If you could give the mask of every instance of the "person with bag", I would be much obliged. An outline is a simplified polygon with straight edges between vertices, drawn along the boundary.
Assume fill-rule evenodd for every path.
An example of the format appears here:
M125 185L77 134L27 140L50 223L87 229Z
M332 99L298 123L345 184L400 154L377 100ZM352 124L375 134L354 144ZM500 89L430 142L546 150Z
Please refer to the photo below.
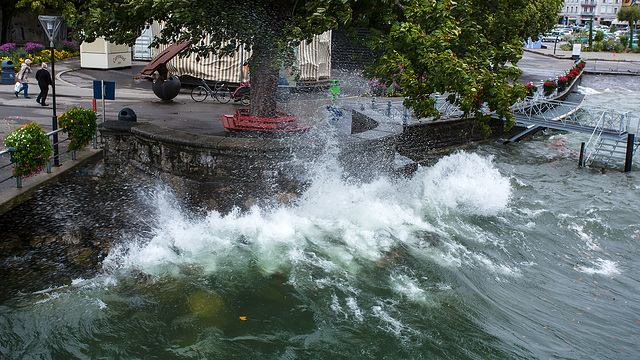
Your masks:
M48 106L46 103L46 98L48 94L49 85L52 85L52 81L51 76L47 69L47 63L43 63L41 66L41 69L36 72L35 77L38 83L40 89L40 93L37 97L36 102L43 106Z
M21 66L21 68L16 77L16 84L14 89L14 93L17 99L18 95L21 91L24 91L24 98L30 98L28 95L28 74L31 73L31 67L30 69L31 60L27 58Z

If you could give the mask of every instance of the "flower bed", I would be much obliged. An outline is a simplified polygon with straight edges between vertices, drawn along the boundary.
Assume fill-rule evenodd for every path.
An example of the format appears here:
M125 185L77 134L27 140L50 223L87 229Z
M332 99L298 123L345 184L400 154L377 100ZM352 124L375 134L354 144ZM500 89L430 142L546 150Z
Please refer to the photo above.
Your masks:
M573 67L565 72L565 75L558 77L558 79L547 79L543 84L543 90L544 96L550 96L557 88L559 92L564 90L568 86L574 82L578 77L586 65L584 61L580 60L575 63Z
M29 42L18 48L15 43L6 43L0 46L0 61L7 59L12 60L17 72L25 59L30 59L34 65L38 65L44 62L50 62L51 58L51 53L49 49L45 49L44 45L37 43ZM56 49L55 56L55 60L61 60L79 55L79 48L77 44L67 41L63 41Z

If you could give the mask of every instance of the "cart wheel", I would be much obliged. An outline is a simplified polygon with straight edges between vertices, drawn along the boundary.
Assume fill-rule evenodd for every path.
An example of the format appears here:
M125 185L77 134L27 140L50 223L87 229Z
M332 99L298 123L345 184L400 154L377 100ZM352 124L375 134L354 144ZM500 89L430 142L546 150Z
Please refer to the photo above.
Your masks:
M205 87L201 86L200 86L193 88L191 92L191 97L194 101L199 102L201 102L205 100L208 96L208 91Z

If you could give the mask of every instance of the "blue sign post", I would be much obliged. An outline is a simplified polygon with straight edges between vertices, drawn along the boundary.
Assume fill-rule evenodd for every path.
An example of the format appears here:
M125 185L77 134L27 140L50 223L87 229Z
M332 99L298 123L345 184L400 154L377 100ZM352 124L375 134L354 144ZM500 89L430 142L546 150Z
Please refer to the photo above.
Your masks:
M96 99L102 99L102 107L103 123L105 120L105 100L115 100L115 82L99 80L93 80L93 102L94 112L96 109Z

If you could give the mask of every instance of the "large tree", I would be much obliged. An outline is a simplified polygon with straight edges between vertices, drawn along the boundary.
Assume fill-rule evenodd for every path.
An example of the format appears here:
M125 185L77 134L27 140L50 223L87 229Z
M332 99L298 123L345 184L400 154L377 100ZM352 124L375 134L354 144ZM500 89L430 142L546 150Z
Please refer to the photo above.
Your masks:
M631 48L633 48L633 35L635 24L640 18L640 5L635 5L631 6L622 7L618 12L617 17L619 21L624 21L628 22L630 31L629 46Z
M253 54L249 62L252 85L252 115L274 117L278 70L283 66L290 65L293 59L293 46L331 28L365 27L373 31L369 43L379 56L376 71L385 81L397 81L406 92L407 102L420 115L436 115L430 95L436 92L459 94L457 102L465 112L470 113L479 109L482 102L487 102L491 109L511 120L509 107L526 92L516 81L520 71L515 67L522 54L522 39L545 32L555 23L563 0L400 0L386 1L364 0L249 0L238 3L218 0L88 0L74 18L68 20L81 26L88 41L100 35L118 43L133 43L146 22L161 21L164 25L159 43L194 40L188 50L206 56L211 52L230 51L240 44L250 48ZM209 34L211 42L201 42Z
M70 20L81 27L88 41L102 35L112 42L132 44L146 22L158 21L164 24L160 37L155 44L193 40L187 50L205 57L212 52L230 52L241 45L253 51L249 63L252 93L251 112L254 116L275 117L278 72L281 68L292 64L294 57L293 48L302 40L309 40L314 36L340 24L347 24L350 19L349 1L318 0L314 1L284 0L276 1L250 0L242 2L214 0L135 0L89 0L81 9L78 16ZM210 40L203 41L208 35Z

